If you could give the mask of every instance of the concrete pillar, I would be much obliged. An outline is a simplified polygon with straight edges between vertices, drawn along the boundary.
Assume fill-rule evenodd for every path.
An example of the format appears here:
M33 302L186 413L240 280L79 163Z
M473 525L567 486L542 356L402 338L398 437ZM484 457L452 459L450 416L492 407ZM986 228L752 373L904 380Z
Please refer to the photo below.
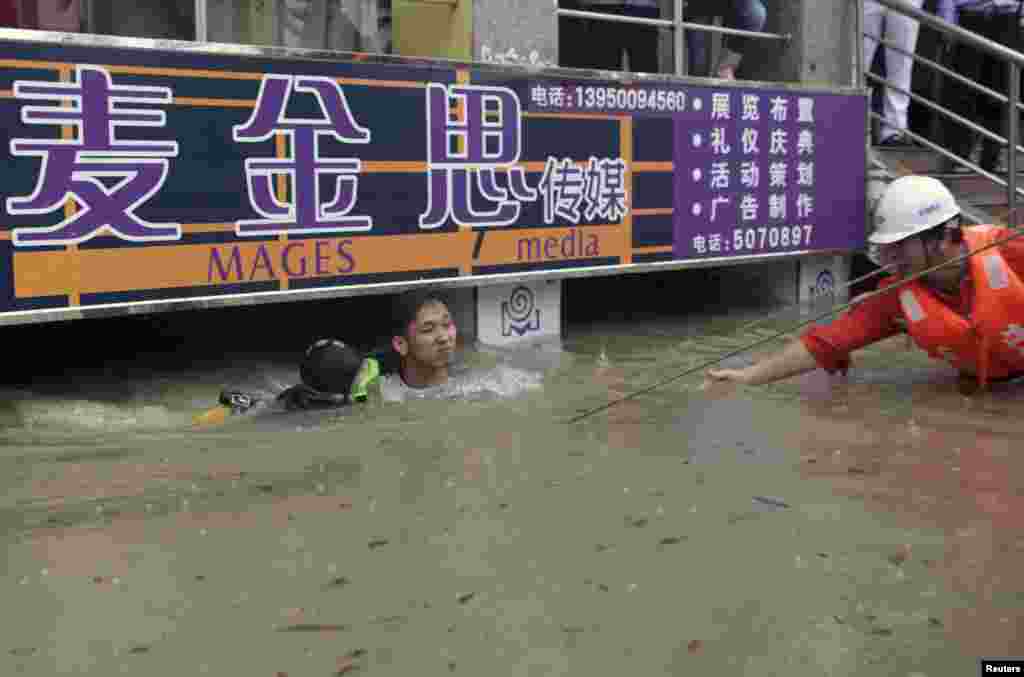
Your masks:
M436 57L465 60L470 60L473 55L473 0L392 0L392 46L394 53L404 56Z
M207 0L207 38L208 42L231 43L243 43L248 42L242 34L242 20L243 6L248 3L237 0Z
M557 23L552 3L533 0L474 0L473 23L473 58L477 61L533 66L555 66L558 62Z
M87 23L88 31L101 34L156 39L193 40L195 31L194 0L134 0L129 11L123 11L117 3L103 2L92 0L86 8L88 18Z
M745 79L848 86L854 85L854 48L860 49L861 41L855 34L858 4L852 0L763 0L767 10L766 32L791 33L793 37L789 42L758 40L752 42L744 59L742 70Z
M835 255L820 255L806 257L800 260L799 291L799 298L801 305L801 314L805 316L817 315L827 311L835 304L845 303L849 298L848 282L850 278L850 257Z

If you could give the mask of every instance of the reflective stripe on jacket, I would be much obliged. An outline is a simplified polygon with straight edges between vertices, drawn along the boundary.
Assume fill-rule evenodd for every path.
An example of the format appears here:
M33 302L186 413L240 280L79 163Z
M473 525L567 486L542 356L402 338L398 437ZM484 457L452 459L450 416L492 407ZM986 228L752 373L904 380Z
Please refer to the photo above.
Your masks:
M973 286L970 314L966 317L954 311L919 281L910 282L898 290L900 305L907 324L908 332L917 345L934 357L947 361L960 370L975 374L983 387L990 379L999 379L1024 372L1024 282L1007 264L996 246L971 256L967 259ZM988 225L963 229L964 239L970 253L997 241L998 233ZM893 284L899 280L889 279L885 284Z

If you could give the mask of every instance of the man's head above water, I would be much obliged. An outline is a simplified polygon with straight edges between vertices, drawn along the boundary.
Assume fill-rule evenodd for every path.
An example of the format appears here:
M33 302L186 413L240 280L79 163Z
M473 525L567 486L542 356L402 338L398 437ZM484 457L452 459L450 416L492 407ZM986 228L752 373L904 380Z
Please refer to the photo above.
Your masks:
M393 312L394 326L392 333L392 346L400 358L402 379L411 387L426 387L447 382L449 366L453 358L457 335L457 330L444 298L435 290L415 290L401 294L396 298Z

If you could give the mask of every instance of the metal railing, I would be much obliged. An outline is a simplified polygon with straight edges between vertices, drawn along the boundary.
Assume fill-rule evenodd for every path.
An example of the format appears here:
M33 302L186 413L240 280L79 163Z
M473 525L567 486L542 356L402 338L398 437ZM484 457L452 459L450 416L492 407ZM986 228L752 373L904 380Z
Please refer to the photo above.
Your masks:
M1024 109L1020 101L1020 79L1024 61L1024 55L999 43L949 23L902 0L875 0L879 4L913 18L943 35L987 53L1006 64L1008 81L1005 95L962 76L943 65L908 51L878 36L870 35L859 28L863 36L877 41L879 45L892 49L935 70L943 76L952 78L985 96L991 97L1004 105L1005 137L995 133L943 106L924 97L896 86L890 81L869 72L870 64L861 64L860 70L864 75L865 83L879 84L907 95L930 110L956 122L1005 148L1007 157L1007 175L1004 179L920 135L909 130L903 131L911 139L972 172L1006 188L1008 215L1014 215L1019 195L1024 195L1024 190L1017 187L1018 152L1024 152L1024 148L1019 144L1020 136L1019 115ZM884 117L871 110L870 118L883 122ZM863 61L863 49L859 60Z
M556 17L566 17L645 25L673 30L674 74L678 76L687 76L685 30L694 30L720 34L774 40L790 41L793 35L735 29L715 25L689 22L684 20L686 0L673 0L673 19L660 19L630 16L608 13L566 9L559 6L559 0L553 0Z

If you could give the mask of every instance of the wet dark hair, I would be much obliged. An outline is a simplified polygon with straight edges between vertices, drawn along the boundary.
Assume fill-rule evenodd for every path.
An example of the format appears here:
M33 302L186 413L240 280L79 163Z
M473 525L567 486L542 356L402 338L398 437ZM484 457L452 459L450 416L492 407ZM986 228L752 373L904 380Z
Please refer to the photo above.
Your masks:
M394 300L392 314L392 336L407 337L408 325L415 321L418 314L423 307L437 303L449 307L446 298L438 290L424 289L402 292Z
M323 339L309 346L300 364L300 377L304 385L318 392L348 396L363 361L362 355L355 349L336 339Z

